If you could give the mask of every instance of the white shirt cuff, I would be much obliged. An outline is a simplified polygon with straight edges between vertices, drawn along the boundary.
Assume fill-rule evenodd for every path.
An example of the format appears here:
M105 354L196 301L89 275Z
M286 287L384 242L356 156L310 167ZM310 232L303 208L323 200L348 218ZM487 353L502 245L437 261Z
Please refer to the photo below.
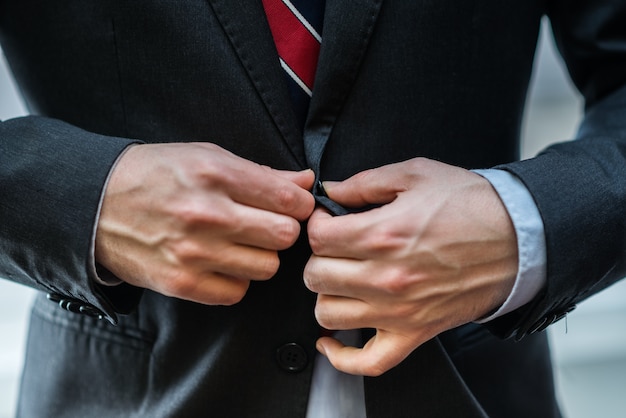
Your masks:
M495 189L506 208L514 226L517 238L518 250L518 271L512 292L501 306L494 312L487 317L479 319L478 323L485 323L512 311L531 301L546 284L546 250L544 226L538 209L530 193L518 177L506 171L497 169L472 170L487 179Z

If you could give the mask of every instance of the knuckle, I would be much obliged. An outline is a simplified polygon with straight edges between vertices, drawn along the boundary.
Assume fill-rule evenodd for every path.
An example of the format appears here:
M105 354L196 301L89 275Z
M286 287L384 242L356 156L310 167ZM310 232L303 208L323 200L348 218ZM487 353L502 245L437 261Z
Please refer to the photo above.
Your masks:
M234 305L242 301L242 300L246 294L249 287L249 281L242 280L236 279L232 279L232 286L229 287L228 291L223 293L220 297L220 305L230 306Z
M240 302L246 294L249 287L249 281L236 278L231 278L226 282L219 280L207 286L207 282L213 281L218 277L212 273L198 274L191 271L178 269L174 272L166 276L157 290L164 295L181 299L194 301L211 305L223 305L230 306Z
M300 233L300 226L298 222L293 219L289 218L285 218L276 225L274 226L273 231L278 249L285 249L289 247L294 244L298 237Z
M335 325L330 322L329 317L325 308L318 298L318 301L315 307L314 313L317 323L323 327L330 329Z
M429 165L430 165L431 160L427 158L423 157L417 157L408 161L409 167L411 169L418 171Z
M280 266L280 260L276 252L269 252L271 253L260 258L258 272L258 279L269 279L273 277L277 272Z
M279 207L283 212L290 213L294 211L298 206L300 202L294 191L283 188L276 189L276 201Z
M315 208L315 200L312 194L302 189L288 189L282 188L276 190L276 199L279 209L282 213L289 214L301 220L303 220L309 217Z
M222 186L227 182L229 171L227 170L228 166L224 164L221 158L216 158L212 156L206 159L199 159L197 163L189 167L191 170L193 178L201 185L206 188L213 188ZM211 154L215 154L216 150L211 150Z
M427 158L423 157L416 157L406 162L406 166L403 172L405 180L411 183L419 180L426 173L432 168L432 161Z
M373 364L367 367L366 367L364 375L366 375L372 377L378 377L380 376L388 370L383 366L382 361L378 361Z
M195 223L190 226L194 227L200 224L202 224L208 227L233 228L239 222L236 211L229 211L225 208L221 208L216 204L210 207L212 205L204 205L196 211L196 217L192 219Z
M305 267L303 274L303 278L305 286L311 291L319 294L317 304L319 305L323 303L323 299L321 299L321 294L323 294L325 289L323 280L319 280L320 274L322 267L320 267L319 259L313 256L309 261Z
M305 267L305 268L303 272L303 281L307 289L313 292L316 292L315 280L313 280L311 272L310 261Z
M308 238L309 244L310 247L313 254L320 254L322 249L321 242L319 238L319 234L311 233L311 228L309 228Z
M380 280L380 286L387 294L394 295L405 295L411 288L413 284L412 278L403 268L397 267L387 269L387 273L383 275Z
M191 197L182 201L175 205L171 211L174 218L180 227L184 230L197 227L200 224L210 224L217 225L226 223L229 218L225 216L223 212L216 209L215 205L208 205L201 199L195 197Z
M161 290L163 294L184 299L190 299L198 285L195 276L189 274L185 271L179 271L171 275L163 282Z
M311 193L306 193L304 200L302 205L304 214L304 218L308 218L312 213L315 208L315 199Z
M169 243L167 250L169 259L176 265L180 266L185 264L202 256L203 252L196 242L188 239L179 239Z
M313 222L309 222L307 226L307 231L309 244L313 254L321 254L323 250L324 246L325 239L321 228L317 224Z
M406 247L407 243L402 231L402 229L398 229L393 223L376 226L372 232L364 237L364 247L374 254L387 254L399 251Z

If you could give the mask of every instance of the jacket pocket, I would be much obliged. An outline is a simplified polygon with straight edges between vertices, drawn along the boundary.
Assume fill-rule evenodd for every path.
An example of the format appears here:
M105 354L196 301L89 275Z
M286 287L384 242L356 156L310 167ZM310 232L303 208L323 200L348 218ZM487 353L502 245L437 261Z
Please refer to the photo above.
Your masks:
M30 417L41 416L70 417L86 416L111 417L129 417L141 415L141 406L150 385L150 368L152 357L151 353L153 338L145 332L129 325L114 326L106 322L64 311L42 297L38 297L32 312L18 407L18 416Z

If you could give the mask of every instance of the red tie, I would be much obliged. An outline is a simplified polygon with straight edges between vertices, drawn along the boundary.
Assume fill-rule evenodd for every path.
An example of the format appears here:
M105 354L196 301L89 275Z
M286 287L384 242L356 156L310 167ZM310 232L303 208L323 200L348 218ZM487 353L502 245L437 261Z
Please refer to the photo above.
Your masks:
M312 94L314 80L321 43L321 31L314 28L317 22L311 22L301 13L291 0L263 0L263 4L280 59L280 64L287 74L306 94L310 98ZM303 3L304 8L311 8L310 4Z

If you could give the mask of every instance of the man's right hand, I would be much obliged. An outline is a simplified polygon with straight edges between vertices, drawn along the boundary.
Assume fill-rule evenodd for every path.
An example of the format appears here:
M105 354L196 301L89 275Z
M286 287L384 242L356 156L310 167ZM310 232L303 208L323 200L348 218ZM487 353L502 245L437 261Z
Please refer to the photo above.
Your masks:
M167 295L206 304L235 304L243 298L251 280L267 280L275 274L279 266L278 252L293 245L300 233L300 221L307 219L314 209L314 200L309 191L315 178L312 171L295 172L275 170L243 159L215 145L206 143L138 145L128 149L112 172L105 194L96 234L95 253L97 262L128 283Z

